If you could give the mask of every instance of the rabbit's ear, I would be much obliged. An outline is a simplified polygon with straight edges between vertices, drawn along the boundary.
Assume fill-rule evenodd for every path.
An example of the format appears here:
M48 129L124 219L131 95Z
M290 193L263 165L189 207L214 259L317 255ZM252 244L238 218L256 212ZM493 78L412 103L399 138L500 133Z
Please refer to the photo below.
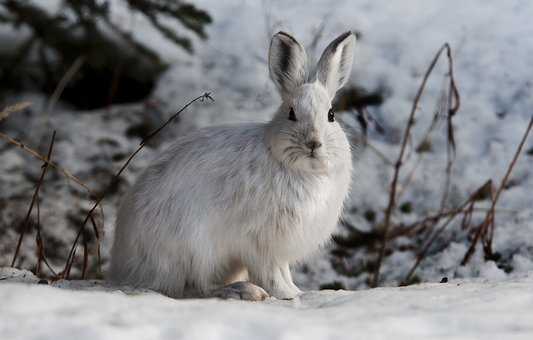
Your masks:
M290 96L293 91L307 80L307 57L304 48L297 42L295 38L284 32L279 32L272 37L269 52L269 67L270 75L278 90L283 98Z
M333 98L338 89L339 89L346 83L351 71L353 60L353 52L356 40L355 35L351 32L346 32L331 42L324 51L318 63L316 74L316 79L322 83L326 88L331 97Z

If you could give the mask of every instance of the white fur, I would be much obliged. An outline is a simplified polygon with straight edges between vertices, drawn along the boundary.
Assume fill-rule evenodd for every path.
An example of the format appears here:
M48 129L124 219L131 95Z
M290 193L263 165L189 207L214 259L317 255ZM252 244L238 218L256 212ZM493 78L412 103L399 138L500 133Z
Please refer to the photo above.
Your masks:
M280 32L273 37L269 55L269 64L271 75L280 92L283 102L271 122L264 124L249 124L204 128L177 139L139 178L137 182L125 196L119 209L111 261L110 278L116 282L155 289L173 297L194 296L207 296L223 285L248 277L249 281L264 288L268 293L278 298L292 298L300 292L292 280L289 265L302 259L328 240L336 225L349 189L352 165L350 147L344 132L338 123L328 121L328 114L334 94L350 73L354 34L344 34L341 42L336 40L326 49L313 79L308 82L306 59L303 47L287 34ZM312 153L306 145L310 140L323 144ZM298 121L287 119L292 106Z

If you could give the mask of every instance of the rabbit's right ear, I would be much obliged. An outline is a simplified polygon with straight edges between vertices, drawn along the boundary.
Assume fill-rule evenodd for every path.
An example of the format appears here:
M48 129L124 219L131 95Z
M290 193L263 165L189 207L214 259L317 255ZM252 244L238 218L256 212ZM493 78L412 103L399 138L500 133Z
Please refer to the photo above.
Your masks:
M269 67L270 75L278 90L283 98L290 96L295 89L306 81L307 77L307 57L304 48L293 37L286 33L281 31L273 36L270 46L269 53Z

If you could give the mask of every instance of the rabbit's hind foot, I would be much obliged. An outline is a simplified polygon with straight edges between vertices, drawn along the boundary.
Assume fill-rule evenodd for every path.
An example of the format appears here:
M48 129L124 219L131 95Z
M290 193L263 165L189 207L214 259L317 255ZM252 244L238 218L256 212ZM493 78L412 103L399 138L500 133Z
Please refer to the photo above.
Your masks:
M227 285L212 292L212 297L217 297L223 299L233 299L251 301L262 301L269 297L269 294L262 288L254 284L247 281L239 281Z

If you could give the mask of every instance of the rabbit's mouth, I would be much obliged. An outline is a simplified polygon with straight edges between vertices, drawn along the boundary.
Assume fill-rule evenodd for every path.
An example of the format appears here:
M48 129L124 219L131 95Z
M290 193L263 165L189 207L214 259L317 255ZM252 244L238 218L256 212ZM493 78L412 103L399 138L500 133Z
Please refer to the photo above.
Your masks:
M313 160L325 161L325 156L324 152L321 151L323 150L317 150L315 149L307 152L307 158L309 158Z
M328 166L328 162L324 155L321 155L315 151L313 153L313 151L308 153L306 159L307 159L308 167L314 171L320 171L318 172L327 171Z
M275 158L276 158L289 168L314 172L322 172L327 171L329 164L328 155L324 147L318 148L311 150L304 145L300 145L284 140L276 140L273 144L270 150Z

